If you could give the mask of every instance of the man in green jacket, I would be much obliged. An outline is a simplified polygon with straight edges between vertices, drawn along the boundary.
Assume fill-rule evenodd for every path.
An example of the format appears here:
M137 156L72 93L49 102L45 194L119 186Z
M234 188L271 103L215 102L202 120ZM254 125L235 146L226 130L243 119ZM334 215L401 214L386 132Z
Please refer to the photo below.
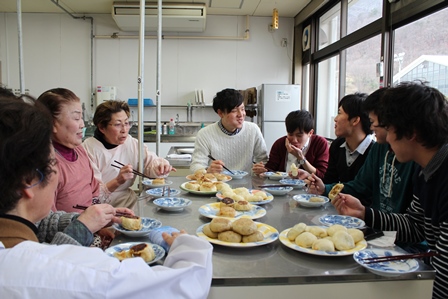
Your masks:
M381 126L381 121L378 117L380 108L380 99L386 89L385 87L374 92L364 101L363 108L368 111L372 129L376 136L377 142L372 146L364 164L354 179L344 183L343 193L349 194L359 199L364 206L371 207L380 211L397 213L404 212L409 205L412 198L412 186L411 179L415 166L414 162L401 163L397 161L394 153L386 141L387 132L385 128ZM317 177L301 171L299 174L299 178L310 180L310 193L327 195L335 184L323 184L322 180Z

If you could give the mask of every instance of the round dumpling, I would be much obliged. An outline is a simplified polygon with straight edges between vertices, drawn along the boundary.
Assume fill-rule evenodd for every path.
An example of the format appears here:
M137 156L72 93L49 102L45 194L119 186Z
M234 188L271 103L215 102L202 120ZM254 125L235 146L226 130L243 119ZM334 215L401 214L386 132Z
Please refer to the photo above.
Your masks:
M213 239L217 239L218 237L218 233L213 232L210 228L210 224L209 223L205 225L204 225L202 230L204 234L208 237Z
M357 243L363 240L364 240L364 234L361 230L354 228L349 228L351 229L347 229L348 234L353 238L355 243Z
M260 192L256 192L256 195L262 198L262 200L264 200L268 198L267 194L263 191L258 191Z
M250 194L249 190L247 188L243 187L241 187L233 189L234 192L239 195L243 195L242 196Z
M302 223L299 223L293 226L295 227L293 227L294 229L299 231L299 234L305 231L307 227L307 225L305 223L301 222Z
M245 243L255 242L259 242L264 240L264 236L262 232L258 230L256 232L250 235L244 236L242 238L242 242Z
M218 239L225 242L238 243L240 243L242 239L242 236L239 234L233 231L225 231L218 234Z
M302 233L296 237L295 241L296 245L306 248L310 248L312 245L317 239L317 237L311 233L309 232L304 232Z
M294 241L298 235L302 233L302 232L295 229L296 228L292 228L288 231L287 236L287 237L290 241Z
M218 191L222 191L220 192L231 190L230 186L226 183L222 182L216 182L215 185Z
M257 230L257 226L255 222L251 219L247 218L239 218L232 223L232 230L236 232L241 235L245 236L250 235L256 232Z
M199 183L195 182L188 182L185 184L185 188L189 190L195 191L199 191L200 185Z
M231 197L234 195L236 194L232 191L234 190L224 190L226 191L222 192L222 196L225 197L233 198Z
M325 238L326 239L319 239L315 241L312 245L312 249L316 250L329 251L335 251L334 243L329 239Z
M234 199L235 202L242 201L244 201L244 197L243 197L240 195L234 193L233 195L229 196L230 198Z
M229 219L220 217L216 217L215 219L214 217L210 223L210 230L213 232L217 233L230 230L232 226L231 223L231 221Z
M245 196L244 199L249 202L257 202L262 201L262 198L259 196L255 194L249 194Z
M335 232L332 238L334 244L336 249L341 251L345 250L349 250L355 248L355 243L352 236L347 233L346 231L340 231L342 230Z
M345 231L347 231L347 228L346 227L339 224L335 224L328 227L327 232L327 233L329 236L333 236L335 232L340 230Z
M317 226L307 226L306 229L306 231L311 233L317 237L320 238L325 238L327 235L327 230L324 228Z

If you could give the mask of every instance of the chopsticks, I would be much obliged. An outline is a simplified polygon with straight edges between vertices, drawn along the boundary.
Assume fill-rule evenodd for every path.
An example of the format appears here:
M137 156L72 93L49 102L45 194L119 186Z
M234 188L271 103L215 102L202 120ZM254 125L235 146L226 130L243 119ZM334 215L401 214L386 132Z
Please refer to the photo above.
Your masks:
M261 188L278 187L295 187L298 185L292 184L269 184L265 185L260 185L257 187Z
M382 262L409 259L438 256L440 254L434 251L429 251L431 252L412 254L408 254L392 256L377 257L367 258L362 259L362 261L366 264L378 263Z
M132 171L132 172L137 175L141 176L145 178L152 179L150 180L155 179L150 177L149 177L142 173L135 170ZM114 161L114 162L122 166L126 166L126 165L122 163L115 160ZM113 167L121 169L121 167L112 164L111 166L113 166Z
M89 207L87 206L80 205L76 205L72 207L77 209L84 210L85 210ZM115 216L131 216L131 214L119 212L116 212Z
M235 174L229 169L225 166L223 164L223 168L227 170L227 171L233 175ZM209 158L214 161L217 160L209 154L208 157Z

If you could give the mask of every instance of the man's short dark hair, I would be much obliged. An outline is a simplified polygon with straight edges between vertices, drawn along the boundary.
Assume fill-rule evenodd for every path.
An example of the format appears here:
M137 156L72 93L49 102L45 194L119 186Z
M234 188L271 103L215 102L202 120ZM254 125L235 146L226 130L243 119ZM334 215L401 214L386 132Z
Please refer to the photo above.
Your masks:
M285 121L286 129L288 133L292 133L298 129L299 129L300 132L305 133L309 133L313 128L314 130L314 120L312 116L308 111L304 110L297 110L289 113L285 119Z
M373 113L378 117L378 121L379 125L381 125L381 121L380 117L381 111L381 98L384 94L388 87L384 87L384 88L377 89L377 90L373 92L364 100L363 105L363 110L367 113Z
M238 91L237 90L228 88L221 91L217 93L213 100L213 108L216 113L217 113L219 108L223 113L228 113L235 108L240 106L243 102L243 98L242 94Z
M342 98L339 103L337 107L342 107L345 112L348 116L350 120L355 117L360 117L360 120L363 132L366 134L371 134L372 132L370 129L370 122L367 111L363 110L362 104L363 106L363 101L367 98L367 94L358 92L356 93L347 95Z

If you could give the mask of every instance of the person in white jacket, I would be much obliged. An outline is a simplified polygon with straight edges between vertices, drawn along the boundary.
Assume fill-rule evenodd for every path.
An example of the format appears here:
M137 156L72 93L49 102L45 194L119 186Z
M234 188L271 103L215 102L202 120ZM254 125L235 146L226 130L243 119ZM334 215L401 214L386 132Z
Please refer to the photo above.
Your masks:
M39 243L36 235L37 229L34 224L47 216L54 201L54 196L58 181L58 169L56 164L55 153L51 144L52 120L38 102L35 106L16 100L3 100L0 109L0 185L0 270L0 287L2 298L165 298L206 298L209 292L212 278L212 246L207 242L197 237L182 233L163 234L164 240L171 246L163 266L149 267L142 258L130 258L121 262L117 259L109 256L100 249L69 245L52 245ZM115 217L116 209L112 208L103 217L111 220ZM15 241L13 246L8 246L11 240Z
M94 172L95 178L110 192L109 199L110 204L115 207L123 207L132 208L136 202L137 198L135 193L131 188L134 182L135 178L131 171L134 169L138 170L139 146L138 140L128 134L132 124L129 120L130 113L130 109L127 103L123 101L114 101L110 100L104 102L97 106L94 116L93 121L96 127L93 137L89 137L83 142L83 146L87 152ZM173 169L169 162L150 151L144 145L144 151L143 170L144 174L150 177L166 177ZM126 165L122 168L115 160ZM111 166L113 165L121 167L121 169Z

